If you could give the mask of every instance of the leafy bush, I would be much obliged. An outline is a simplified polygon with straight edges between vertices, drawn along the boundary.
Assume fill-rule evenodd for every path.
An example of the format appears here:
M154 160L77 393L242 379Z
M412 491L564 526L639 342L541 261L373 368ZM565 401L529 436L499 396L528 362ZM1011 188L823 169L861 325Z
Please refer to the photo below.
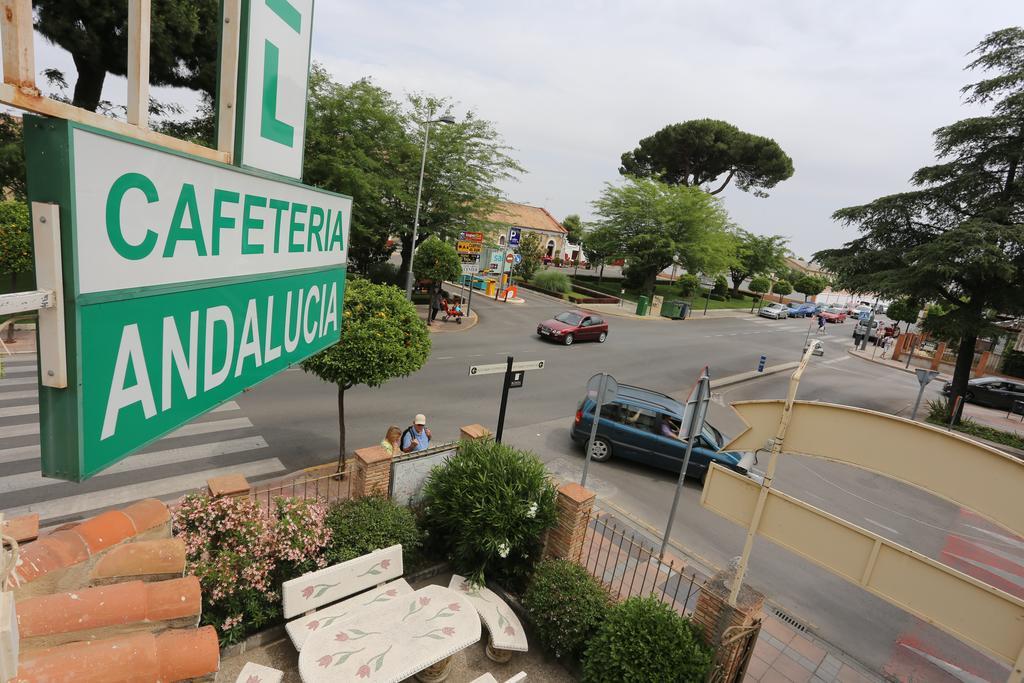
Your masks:
M701 283L699 277L695 275L687 273L682 275L678 278L677 283L679 286L680 295L683 297L691 297L700 289Z
M618 683L624 681L690 682L703 680L712 659L712 652L703 642L690 622L654 597L629 599L611 608L597 633L588 644L583 663L583 682L588 683Z
M565 294L571 292L571 282L569 278L566 274L554 271L541 271L534 276L531 283L535 286L548 291Z
M728 297L724 295L711 293L708 297L712 300L719 301L724 301L728 300Z
M279 588L280 583L328 564L322 551L330 543L331 533L324 523L325 509L322 505L284 499L276 500L273 518L268 518L254 501L244 498L226 498L212 499L202 494L190 494L182 499L174 517L174 532L185 541L187 570L200 580L203 597L202 623L215 625L222 645L238 642L247 635L279 620L281 615Z
M543 646L559 657L566 655L580 656L587 643L604 619L610 605L609 597L602 585L580 565L566 560L548 560L538 565L523 600L531 621Z
M331 507L327 513L326 522L332 533L332 541L325 554L330 564L341 562L396 544L402 544L404 565L408 565L421 546L421 536L413 514L408 508L398 505L384 497L368 497L359 499L343 501Z
M1020 378L1024 378L1024 352L1019 352L1008 348L1005 354L1002 366L1002 372L1008 375Z
M729 290L729 285L727 280L724 275L720 275L715 278L715 283L712 290L712 294L715 295L722 296L724 301L724 298L727 294Z
M941 398L927 401L928 412L926 420L929 422L942 425L948 424L950 413L950 406L948 398Z
M432 470L424 488L424 526L437 550L452 561L455 570L477 585L489 577L516 591L523 588L542 550L541 535L555 523L556 488L548 479L544 464L534 454L488 440L475 440L461 442L457 454Z
M969 418L963 417L958 424L953 425L953 429L964 434L1019 449L1024 449L1024 439L1015 433L980 424ZM927 421L933 424L941 426L947 426L949 421L949 399L928 400L928 408Z
M369 265L366 269L365 278L376 284L399 285L398 280L399 273L396 266L388 262L382 262Z

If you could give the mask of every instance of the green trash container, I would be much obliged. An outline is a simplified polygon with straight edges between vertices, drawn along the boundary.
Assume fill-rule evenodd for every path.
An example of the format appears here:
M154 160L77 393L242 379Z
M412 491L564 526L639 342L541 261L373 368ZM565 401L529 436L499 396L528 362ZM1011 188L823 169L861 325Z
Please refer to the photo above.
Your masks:
M689 307L687 302L679 300L674 300L663 303L661 311L661 316L676 320L685 319Z
M637 302L636 315L641 316L645 316L648 314L650 306L650 300L645 296L640 296Z

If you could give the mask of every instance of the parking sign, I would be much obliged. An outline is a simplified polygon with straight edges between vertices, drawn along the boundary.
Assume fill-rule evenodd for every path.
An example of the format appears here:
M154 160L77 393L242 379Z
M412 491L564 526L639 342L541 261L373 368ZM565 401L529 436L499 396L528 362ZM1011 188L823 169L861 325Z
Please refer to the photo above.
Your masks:
M511 227L509 233L509 246L519 246L520 242L521 233L520 228L516 227Z

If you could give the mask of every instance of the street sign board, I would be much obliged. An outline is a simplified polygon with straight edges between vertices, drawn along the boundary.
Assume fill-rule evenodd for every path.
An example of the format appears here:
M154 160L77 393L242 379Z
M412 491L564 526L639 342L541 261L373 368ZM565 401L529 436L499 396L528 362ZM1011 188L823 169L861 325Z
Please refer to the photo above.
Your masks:
M459 236L459 242L464 241L480 243L484 242L484 235L482 232L466 231L460 231Z
M507 363L492 364L473 366L469 367L469 376L503 373L507 371ZM532 361L516 362L512 364L512 372L518 371L539 370L544 368L545 362L543 359L538 361Z
M520 388L524 386L525 371L521 370L511 372L511 377L509 383L509 388Z
M522 259L522 258L521 254L515 252L514 257L514 263L517 264L521 263Z
M516 227L511 227L509 231L509 240L508 242L510 246L519 246L520 242L521 234L520 228Z
M83 480L238 393L337 341L344 293L351 198L166 150L64 120L24 117L29 200L59 205L66 326L67 388L39 387L40 435L43 476Z
M482 250L482 246L479 242L471 241L459 241L457 244L457 252L461 254L479 254Z
M479 273L479 263L475 261L469 262L464 261L461 265L461 271L463 275L474 275Z
M691 388L685 403L678 438L685 440L689 439L691 425L695 425L698 432L703 428L710 400L710 385L706 382L702 382L701 378L709 375L709 368L705 366L700 376ZM698 412L694 420L694 410Z
M940 374L939 371L930 370L922 368L915 368L915 373L919 382L922 387L929 383Z
M505 262L511 264L515 261L515 254L511 252L509 252L505 257Z
M313 7L313 0L242 0L241 48L239 54L238 88L236 120L235 163L297 179L301 178L302 170Z

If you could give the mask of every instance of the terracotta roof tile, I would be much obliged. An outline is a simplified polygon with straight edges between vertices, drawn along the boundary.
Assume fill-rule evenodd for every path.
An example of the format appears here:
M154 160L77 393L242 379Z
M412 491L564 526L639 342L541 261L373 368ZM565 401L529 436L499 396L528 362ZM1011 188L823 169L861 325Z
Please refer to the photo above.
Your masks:
M135 526L135 533L140 534L145 531L170 521L170 516L167 506L162 502L156 499L144 499L124 508L123 512L132 520Z
M145 584L147 593L146 610L146 619L152 622L176 619L201 614L202 600L200 583L197 577L191 575L183 578Z
M206 626L196 630L174 630L163 633L156 640L157 653L160 664L160 681L177 681L190 678L197 678L215 671L219 668L219 644L216 631L213 626Z
M77 533L85 540L89 548L90 553L95 553L112 546L134 535L136 530L132 519L122 511L117 510L106 512L84 521L72 530L64 533Z
M60 554L56 553L49 545L36 541L19 548L19 556L13 576L15 584L19 585L33 581L51 572L63 567Z
M6 519L0 524L0 530L6 535L12 537L19 543L24 543L33 540L38 537L39 519L39 513L32 513L32 514Z
M171 538L127 543L112 549L98 561L92 573L93 581L115 578L144 577L148 575L183 575L186 559L185 545L183 539Z
M484 219L490 222L564 234L569 232L544 208L509 202L499 202L495 210L488 214Z

